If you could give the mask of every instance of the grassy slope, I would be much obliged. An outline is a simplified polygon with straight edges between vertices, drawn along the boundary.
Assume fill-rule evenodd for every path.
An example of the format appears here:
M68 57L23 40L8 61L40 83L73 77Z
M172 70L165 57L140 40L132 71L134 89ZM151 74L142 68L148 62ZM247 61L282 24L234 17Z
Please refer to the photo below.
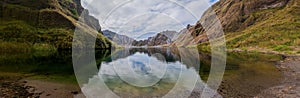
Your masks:
M230 48L241 48L246 47L244 48L258 47L263 48L274 51L283 51L287 53L295 53L300 52L300 9L299 5L296 3L293 5L288 5L287 7L274 9L270 9L256 12L252 14L252 17L262 17L267 14L266 18L259 21L254 25L248 28L241 32L236 32L227 34L227 43ZM296 2L300 2L298 1L293 1Z
M277 8L262 10L251 13L250 17L255 18L255 23L252 25L241 31L235 32L225 32L227 44L228 49L238 49L250 51L257 51L278 52L288 54L300 54L300 1L298 0L291 1L287 6L281 8ZM198 46L208 49L210 48L206 46L209 43L203 43Z
M58 0L62 2L58 2L57 0L41 0L37 1L29 0L21 0L18 2L0 0L7 3L2 3L0 9L0 43L1 51L28 51L34 49L66 49L70 49L72 46L72 41L73 34L75 27L81 27L93 33L98 33L96 30L93 30L86 25L81 23L77 23L78 16L78 12L76 12L78 8L74 7L66 7L66 5L76 4L71 0ZM110 48L111 42L99 33L96 45L97 48Z

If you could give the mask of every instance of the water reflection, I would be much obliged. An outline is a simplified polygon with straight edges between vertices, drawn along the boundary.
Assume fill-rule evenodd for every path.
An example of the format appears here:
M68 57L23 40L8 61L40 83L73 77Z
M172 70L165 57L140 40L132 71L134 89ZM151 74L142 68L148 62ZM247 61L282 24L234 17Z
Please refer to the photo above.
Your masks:
M199 54L196 49L190 49L180 48L176 49L170 48L151 48L147 49L141 48L132 48L130 49L125 49L114 52L110 58L101 63L101 66L97 75L90 79L89 78L89 82L83 85L82 89L85 95L92 97L99 95L105 95L110 97L114 96L129 97L177 97L188 97L192 92L196 84L199 86L205 87L205 83L203 82L198 74L198 71L200 67Z
M183 89L187 91L186 95L190 93L194 96L198 96L202 92L209 75L211 68L211 57L209 53L200 53L196 50L192 49L176 48L178 49L166 48L162 49L154 48L146 49L135 48L131 49L125 49L113 51L109 50L99 50L94 52L88 51L83 51L73 60L81 64L81 66L72 66L72 58L71 51L45 52L44 51L31 53L18 53L0 54L0 73L16 73L37 75L45 77L46 79L51 78L56 81L70 81L73 83L78 83L82 90L85 96L103 96L116 97L121 96L138 97L156 97L163 96L168 93L176 93ZM238 53L228 53L226 71L221 85L218 90L218 93L225 97L235 97L239 96L244 97L253 97L263 90L278 84L282 78L281 74L274 65L275 62L279 60L278 56L264 54ZM198 79L196 83L197 85L194 91L199 92L195 94L190 87L194 86L196 80L191 79ZM73 69L79 70L75 77ZM137 78L141 78L149 82L142 82ZM79 58L85 58L89 61L84 61ZM94 55L93 58L88 55ZM172 92L173 88L176 90Z
M264 54L238 53L229 53L227 61L226 71L221 85L217 91L211 89L206 83L210 74L219 74L217 73L211 73L211 57L209 53L200 53L194 49L179 48L175 49L171 48L151 48L149 49L137 48L131 49L124 49L116 51L113 51L111 56L105 59L101 63L97 62L99 69L94 69L90 63L82 63L86 65L81 67L81 69L86 69L81 73L90 74L89 77L82 78L83 80L78 79L81 86L83 93L88 97L102 96L105 97L164 97L187 97L190 95L193 97L200 97L203 91L210 92L209 94L216 96L231 97L241 96L248 97L253 97L263 90L278 84L280 79L282 78L279 72L274 65L275 61L279 60L278 56ZM87 70L87 66L91 66L90 70ZM80 82L84 80L86 82Z

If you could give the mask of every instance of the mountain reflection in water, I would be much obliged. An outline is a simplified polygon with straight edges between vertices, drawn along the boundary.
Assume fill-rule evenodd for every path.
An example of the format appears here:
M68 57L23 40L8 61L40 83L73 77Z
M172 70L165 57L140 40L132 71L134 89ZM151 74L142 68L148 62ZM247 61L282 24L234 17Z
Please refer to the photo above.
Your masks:
M80 65L74 67L75 72L77 80L85 96L90 97L98 96L109 97L149 97L186 97L190 95L193 97L199 97L205 95L205 94L210 95L228 97L240 96L249 97L253 97L262 91L273 86L278 85L283 78L278 70L274 65L276 61L280 60L279 56L274 55L251 53L228 53L227 57L225 73L220 85L216 91L211 89L211 87L207 81L212 77L211 74L218 74L211 71L212 67L212 58L210 53L200 53L197 49L177 48L150 48L146 49L142 48L132 48L128 49L116 50L111 52L107 51L96 52L96 56L94 53L84 52L78 56L78 61L75 57L76 62L80 63ZM96 59L96 63L92 63L94 58L89 58L90 55L95 55ZM89 61L82 61L81 58L87 58ZM108 54L107 55L103 57L104 54Z
M101 63L98 74L91 78L87 83L83 85L82 90L86 96L91 96L89 97L98 96L115 97L119 96L124 97L178 97L188 97L193 92L195 85L199 90L206 87L204 82L201 79L199 75L200 62L199 53L196 49L192 49L180 48L175 49L171 48L131 48L129 49L125 49L113 52L110 58L107 59L102 62ZM216 91L211 90L212 93ZM209 87L205 88L209 90Z

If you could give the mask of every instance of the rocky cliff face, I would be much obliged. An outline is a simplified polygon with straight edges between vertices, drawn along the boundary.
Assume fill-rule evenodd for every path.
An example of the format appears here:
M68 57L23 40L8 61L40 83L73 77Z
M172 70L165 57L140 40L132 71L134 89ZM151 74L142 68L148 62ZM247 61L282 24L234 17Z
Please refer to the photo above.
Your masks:
M170 44L174 41L177 36L178 33L175 31L164 31L162 32L157 34L156 36L148 38L149 39L138 41L133 41L132 45L135 46L156 46Z
M175 31L170 31L166 30L168 31L164 31L159 34L162 34L169 38L170 39L172 40L170 41L173 41L177 38L179 33Z
M211 10L214 10L216 13L219 19L220 20L225 32L229 32L240 31L254 24L256 21L255 17L252 16L253 13L259 11L265 10L267 9L271 9L283 7L291 0L220 0L220 1L213 5L211 9L210 9L204 13L203 18L207 18L210 16ZM200 20L199 22L198 21L196 25L200 25Z
M75 27L80 27L84 29L88 30L98 36L96 47L99 48L107 48L111 47L111 42L100 34L96 34L100 29L101 29L97 19L89 15L88 11L83 9L80 4L80 0L40 0L36 1L28 0L0 0L1 5L0 8L0 19L4 21L0 25L2 27L0 30L2 34L0 36L5 42L9 42L13 41L19 43L29 43L29 47L39 43L45 43L53 46L56 48L63 49L72 48L72 41L73 34ZM12 35L6 35L9 33L15 33ZM21 35L23 37L17 37ZM32 37L26 37L27 35ZM79 22L76 20L80 20Z
M102 30L103 35L107 37L107 38L111 40L117 44L123 46L131 46L131 43L135 40L127 36L118 34L114 32L108 30L104 30L103 32Z
M171 39L166 36L166 35L160 33L155 36L153 37L150 37L148 40L147 46L155 46L162 45L166 44L171 43Z
M184 46L208 42L207 31L203 28L203 24L207 26L212 25L216 22L211 19L215 14L220 21L226 36L228 46L236 48L237 47L262 47L269 46L282 45L295 46L299 45L300 41L292 37L287 36L292 33L295 37L300 35L294 33L296 28L290 24L299 24L299 0L220 0L205 12L200 20L194 25L188 26L184 32L186 34L180 36L173 44L179 46ZM285 38L286 42L280 42ZM279 40L275 38L283 37Z

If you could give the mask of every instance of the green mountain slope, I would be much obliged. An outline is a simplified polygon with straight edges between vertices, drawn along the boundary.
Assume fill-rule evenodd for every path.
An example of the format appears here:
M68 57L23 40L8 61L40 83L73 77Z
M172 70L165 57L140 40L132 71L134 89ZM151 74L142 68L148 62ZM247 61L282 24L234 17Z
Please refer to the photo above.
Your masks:
M243 47L251 50L253 48L266 50L271 51L282 51L288 53L299 53L300 51L300 1L298 0L288 0L288 2L286 6L282 7L262 10L254 12L249 15L249 17L253 17L254 24L248 27L241 31L228 33L226 37L229 47L234 48L241 48Z
M83 9L80 4L80 0L0 0L1 5L0 8L0 43L1 51L25 51L35 49L72 49L73 34L76 27L97 35L96 48L110 48L112 44L111 41L106 38L100 33L96 30L100 30L100 25L96 19L88 15L88 12ZM76 21L81 19L81 22ZM81 18L78 16L82 14Z
M195 25L187 27L188 31L186 35L191 35L189 36L182 36L180 41L178 41L177 45L187 45L191 43L199 43L199 48L209 49L208 44L208 39L205 31L203 28L201 23L211 20L208 18L213 17L213 14L215 12L222 25L224 31L226 36L227 47L230 49L240 49L258 51L285 52L283 53L300 53L300 4L300 0L220 0L204 13L203 16ZM192 39L186 40L186 39L192 37ZM213 22L205 22L208 23L215 23ZM183 43L185 41L189 42Z

